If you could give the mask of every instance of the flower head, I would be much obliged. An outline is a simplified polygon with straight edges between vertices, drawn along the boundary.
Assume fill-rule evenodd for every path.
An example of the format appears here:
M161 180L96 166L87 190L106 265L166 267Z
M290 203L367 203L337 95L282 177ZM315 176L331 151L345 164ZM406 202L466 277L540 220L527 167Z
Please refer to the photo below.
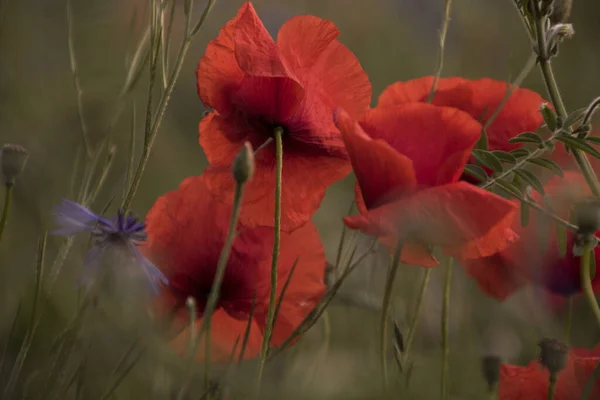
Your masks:
M147 214L148 243L141 249L169 277L170 285L159 297L157 308L167 316L175 309L176 315L171 327L171 345L181 356L187 354L189 333L189 314L185 308L188 297L194 298L197 306L198 326L202 324L204 308L212 286L220 253L227 235L232 206L218 201L207 188L205 175L185 179L179 188L160 197ZM245 358L255 357L260 351L265 326L270 293L271 256L274 234L273 228L239 226L224 275L219 300L211 319L211 361L222 362L228 359L238 338L243 339L246 328L250 322L249 340L245 351ZM326 263L323 247L313 222L309 222L291 233L281 232L281 245L278 268L277 297L281 295L283 287L296 260L297 264L283 298L270 345L280 345L315 307L325 290L324 275ZM203 360L205 346L201 344L196 355L197 360Z
M463 259L476 258L483 254L491 255L507 247L517 237L510 228L514 219L516 207L509 201L470 184L458 181L481 131L481 125L468 114L456 109L420 103L374 108L358 123L341 109L336 114L336 122L342 132L358 182L357 199L360 215L345 218L346 226L380 237L384 243L394 246L399 239L403 241L402 261L427 267L438 264L423 244L441 246L447 254Z
M106 251L117 248L121 250L126 249L128 253L141 268L150 287L157 294L161 284L166 285L168 282L164 275L149 261L139 252L138 247L146 241L145 224L137 220L132 214L126 215L120 210L112 219L100 217L87 208L77 203L64 199L61 204L54 209L55 220L60 225L59 229L53 230L53 234L63 236L71 236L84 232L90 232L95 239L94 247L86 254L84 262L85 271L82 277L85 284L91 284L97 277L99 264Z
M247 226L273 226L275 166L274 131L278 128L283 128L283 178L281 227L285 231L291 231L308 221L321 202L327 187L350 173L351 169L341 136L331 117L334 108L341 105L353 118L360 118L369 108L371 97L371 84L355 56L336 39L340 32L332 22L312 16L298 16L287 21L279 30L276 41L269 34L250 3L246 3L240 9L237 15L225 25L217 38L209 43L197 69L197 82L199 95L205 105L214 110L200 121L200 142L211 165L205 179L208 189L222 201L231 202L235 182L231 176L229 167L245 140L256 150L254 178L246 186L240 221Z
M459 77L439 78L436 93L431 104L447 107L451 107L468 113L476 120L484 124L492 117L496 109L503 101L509 88L509 83L485 78L477 80L471 80ZM520 144L508 143L510 139L521 133L529 131L535 131L543 124L543 119L539 109L544 100L539 94L526 89L516 88L486 130L489 150L510 151L523 146ZM378 107L383 107L402 104L427 101L433 82L432 75L412 80L397 82L387 87L379 97L378 102ZM470 181L469 177L463 176L465 180Z
M468 260L464 263L468 273L474 278L485 293L502 301L526 283L534 283L559 296L569 296L581 291L580 272L580 258L574 250L578 237L576 232L566 231L566 254L560 255L556 223L545 218L532 210L527 227L522 227L519 220L514 222L513 229L519 236L520 240L499 253L490 257ZM556 177L547 182L545 186L545 202L560 217L566 220L573 215L574 207L584 198L591 194L584 178L579 172L564 172L564 178ZM600 275L597 274L592 281L593 291L600 291ZM539 203L544 200L539 193L533 191L532 198ZM600 247L595 247L596 260L600 260ZM540 250L532 252L532 248Z

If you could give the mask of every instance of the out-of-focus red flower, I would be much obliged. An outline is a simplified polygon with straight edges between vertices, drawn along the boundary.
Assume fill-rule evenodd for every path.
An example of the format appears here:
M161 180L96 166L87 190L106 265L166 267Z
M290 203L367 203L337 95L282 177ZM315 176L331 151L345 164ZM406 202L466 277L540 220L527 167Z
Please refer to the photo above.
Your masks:
M580 274L580 258L573 254L576 236L575 232L567 231L566 253L564 257L560 257L556 222L549 220L535 210L531 210L529 223L523 228L518 220L514 221L513 229L521 239L503 251L492 256L479 259L467 260L465 266L469 274L474 277L483 291L502 301L525 283L534 283L546 288L555 295L568 296L581 291ZM567 219L574 203L583 196L589 195L590 191L582 175L577 172L567 171L564 178L556 177L546 183L545 191L552 210L563 219ZM591 281L595 291L600 291L600 273ZM532 198L542 205L543 197L535 191ZM596 260L600 262L600 247L595 247Z
M586 349L575 349L573 352L573 361L575 376L580 387L583 391L587 382L592 376L595 369L600 362L600 344L592 350ZM588 399L600 399L600 377L595 382L593 389Z
M360 188L357 198L360 215L345 218L347 226L379 237L392 248L399 239L404 241L402 259L405 263L429 266L438 264L422 243L442 247L447 254L463 259L492 255L508 246L517 237L510 228L514 219L516 207L512 202L470 184L458 181L481 131L481 125L464 111L422 103L412 103L390 107L380 107L369 111L358 124L343 110L337 109L336 122L342 133Z
M431 104L442 106L452 107L466 112L483 124L490 118L505 96L509 87L508 83L485 78L477 80L473 80L457 77L439 78L436 93ZM544 100L540 95L527 89L517 88L512 94L492 123L487 129L489 150L498 150L509 151L522 146L521 144L512 144L507 141L521 133L528 131L535 131L543 124L543 119L539 109ZM380 96L378 102L378 107L402 104L413 102L426 102L430 93L433 83L433 76L429 76L403 82L397 82L386 88Z
M499 400L544 400L548 399L549 373L538 361L533 361L524 367L512 365L501 365L501 371L499 389ZM575 348L570 351L566 368L558 374L554 400L576 400L580 398L585 384L592 374L594 368L600 360L600 345L593 350L582 348ZM600 393L600 381L598 381L594 391L589 398L594 400Z
M230 176L228 168L243 142L250 141L256 150L271 137L276 127L283 127L283 157L282 230L291 231L306 222L318 207L328 186L350 173L351 169L340 134L331 118L335 106L342 106L353 118L360 118L369 108L371 97L371 84L355 56L336 39L340 33L333 23L313 16L301 16L292 18L281 27L275 42L268 33L250 3L245 3L234 18L226 24L217 38L209 43L197 69L198 92L204 104L214 110L200 122L200 142L211 165L212 173L206 176L207 187L222 200L231 202L234 183ZM256 156L256 172L252 181L247 186L240 220L248 226L273 226L275 169L275 150L272 142L259 150Z
M184 304L188 296L194 297L198 305L199 315L196 325L200 326L206 300L212 286L220 253L226 238L232 207L216 200L207 189L205 175L185 179L179 188L160 197L146 216L148 240L144 253L169 277L170 286L166 287L158 301L160 310L167 314L173 310L178 310L171 329L173 348L182 355L186 353L189 335L189 315ZM244 337L254 295L256 300L245 358L257 356L260 351L270 292L271 253L274 233L273 229L265 227L250 228L239 226L223 281L219 303L211 322L211 359L218 362L226 360L232 352L235 341ZM314 225L309 222L291 233L282 233L277 292L278 297L296 259L298 263L281 305L272 340L272 345L280 345L312 310L326 289L323 280L326 263L323 246ZM199 345L196 360L204 359L204 345Z

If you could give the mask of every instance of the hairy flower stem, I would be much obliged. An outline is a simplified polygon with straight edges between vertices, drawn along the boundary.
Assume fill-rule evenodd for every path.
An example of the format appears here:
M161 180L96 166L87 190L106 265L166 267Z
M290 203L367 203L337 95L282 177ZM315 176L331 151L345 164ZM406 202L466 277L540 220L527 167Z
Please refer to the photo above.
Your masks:
M404 352L404 365L409 358L409 354L413 343L415 338L416 330L420 316L421 311L430 278L432 268L427 268L423 277L417 302L410 326ZM407 385L410 382L406 381Z
M550 400L554 400L556 388L556 384L557 380L556 374L550 374L549 381L548 394L547 399Z
M564 122L567 118L568 114L560 93L553 71L548 53L546 35L544 28L544 24L547 17L541 16L537 5L533 5L533 9L535 14L535 33L539 55L538 60L543 77L549 96L561 122ZM586 155L579 149L572 148L573 155L592 192L595 196L600 197L600 183Z
M584 244L583 253L580 266L580 277L582 289L584 290L585 296L593 312L599 327L600 325L600 307L599 307L592 287L591 278L591 256L593 249L593 244L587 239Z
M564 340L563 340L568 346L570 339L570 335L572 323L573 311L573 305L574 301L573 296L569 296L567 300L567 314L565 319L564 334Z
M597 381L600 376L600 362L598 362L595 368L592 373L592 374L586 382L585 386L584 386L580 400L589 400L590 398L591 393Z
M441 399L446 400L448 397L448 381L449 359L449 345L448 341L449 337L449 314L450 298L451 282L453 261L452 257L446 257L445 274L442 309L441 324L442 348L442 358L441 381Z
M436 91L438 82L440 78L443 68L444 55L446 36L450 21L450 15L452 3L452 0L445 0L444 11L444 17L442 25L440 32L439 39L438 62L432 85L428 98L427 102L430 103L433 101Z
M243 183L237 182L236 184L233 202L233 208L226 240L220 254L212 286L207 300L201 327L199 329L191 350L183 381L178 395L177 400L183 400L192 375L191 371L194 363L194 357L203 334L206 333L206 340L208 341L210 337L211 319L219 299L221 287L228 261L236 234L236 230L240 213L244 187ZM206 353L205 358L211 356Z
M256 381L256 385L255 398L259 398L260 395L261 383L268 354L269 348L274 326L275 311L277 303L277 293L276 295L278 273L277 268L280 249L281 213L282 166L283 162L283 128L278 127L274 129L276 163L275 178L275 196L274 229L274 236L271 271L271 283L269 304L265 329L261 350Z
M12 200L13 188L12 184L7 183L5 186L5 198L1 217L0 218L0 241L2 240L3 234L7 224L8 216Z
M382 373L382 383L384 392L386 392L388 388L387 347L387 337L389 313L391 304L391 296L393 291L393 287L400 261L402 248L402 241L399 241L397 245L389 267L386 281L382 306L382 311L380 325L380 358Z

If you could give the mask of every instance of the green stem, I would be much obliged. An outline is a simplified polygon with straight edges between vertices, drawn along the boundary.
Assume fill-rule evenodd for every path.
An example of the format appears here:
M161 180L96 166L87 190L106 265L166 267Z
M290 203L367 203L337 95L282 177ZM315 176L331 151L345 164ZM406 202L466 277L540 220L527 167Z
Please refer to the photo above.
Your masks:
M488 390L488 396L489 400L497 400L498 398L497 385L494 386Z
M0 241L2 240L3 234L6 227L7 223L8 216L11 204L13 189L13 184L7 183L5 185L6 190L5 191L5 199L2 212L2 215L0 219Z
M436 91L438 82L440 78L443 68L444 54L445 46L445 42L450 20L450 14L451 10L452 0L445 0L444 14L444 18L440 32L439 39L439 45L438 62L432 85L428 98L427 102L430 103L433 101Z
M405 347L404 356L404 361L408 360L410 350L414 341L416 330L420 316L421 311L423 307L424 300L431 274L432 268L426 268L421 285L416 307L412 318L406 343Z
M183 399L192 376L191 371L194 359L201 337L206 332L207 342L210 338L211 318L219 299L221 286L228 263L228 261L236 234L236 230L240 213L244 187L244 183L237 183L235 189L233 204L233 208L227 235L224 245L221 251L211 289L205 307L202 323L191 349L183 381L177 399L179 400Z
M449 345L448 341L449 337L449 311L450 301L451 279L452 274L453 258L448 257L446 258L445 275L442 309L441 325L442 341L442 360L441 383L441 396L442 400L446 400L448 396L448 381L449 359Z
M556 385L557 379L555 375L551 374L549 380L548 394L547 399L550 400L554 400L556 388Z
M600 362L598 362L595 368L590 377L587 381L583 389L582 394L580 398L580 400L588 400L595 386L597 381L600 376Z
M535 30L539 56L538 60L547 90L553 105L562 124L566 119L568 114L560 93L547 52L547 47L546 34L543 28L546 17L540 15L537 5L533 5L533 9L535 14ZM586 155L578 149L572 148L573 155L592 192L595 196L600 197L600 183Z
M573 305L574 301L573 296L569 296L567 300L567 313L565 321L564 332L564 341L568 346L570 339L570 335L572 323L573 311Z
M170 98L182 68L184 60L195 35L203 24L211 10L216 0L209 0L200 19L189 32L189 25L186 30L186 35L181 45L172 71L166 87L159 101L155 116L145 137L141 156L122 207L124 210L128 210L139 185L142 176L149 158L151 151L163 118L169 103Z
M591 281L591 268L590 264L591 260L591 254L593 250L593 247L589 240L586 240L584 244L583 254L581 258L580 271L580 275L581 285L584 291L587 300L593 312L599 327L600 325L600 308L598 305L593 289Z
M382 373L382 381L384 392L387 390L388 386L387 351L387 341L388 321L388 317L390 309L391 297L393 291L393 287L400 261L402 248L402 243L400 240L396 247L388 272L382 305L382 311L380 325L380 358Z
M260 394L261 383L267 358L269 348L272 334L274 327L274 319L277 300L277 293L276 295L278 273L277 268L280 249L281 208L282 172L283 156L283 148L282 137L284 132L280 126L274 129L276 163L275 178L275 195L274 228L274 236L271 271L271 288L265 330L262 345L256 383L256 399Z

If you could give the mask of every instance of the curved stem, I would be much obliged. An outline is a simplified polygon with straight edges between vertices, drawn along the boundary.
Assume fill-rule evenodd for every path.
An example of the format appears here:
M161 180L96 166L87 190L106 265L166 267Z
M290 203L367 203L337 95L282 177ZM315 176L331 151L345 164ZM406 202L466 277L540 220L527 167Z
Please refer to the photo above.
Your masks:
M412 318L406 343L404 354L404 361L408 360L410 350L416 334L416 329L422 308L423 302L430 278L432 268L427 268L421 284L419 295L417 300L417 304Z
M204 332L206 332L207 342L210 338L211 318L219 299L221 287L228 261L236 234L236 230L241 207L241 202L243 195L244 183L236 183L233 204L233 208L227 235L224 245L221 251L211 289L207 300L201 327L198 332L191 349L190 354L184 375L184 379L177 398L179 400L183 399L192 376L191 371L195 355L201 338ZM208 357L209 353L204 356Z
M0 241L2 240L3 234L7 224L7 221L10 208L12 199L13 185L7 182L5 185L6 190L5 191L5 199L3 207L2 214L0 218Z
M400 240L396 247L388 272L382 305L382 312L380 324L380 357L382 372L382 382L384 391L386 391L388 387L387 353L387 343L388 317L390 308L391 298L393 287L400 261L402 247L402 243Z
M543 27L546 17L540 15L537 5L533 5L533 9L535 16L535 31L538 49L540 67L549 96L562 124L566 119L568 114L560 93L547 52L547 47L546 34ZM578 149L572 148L573 155L592 192L595 196L600 197L600 183L586 155Z
M443 298L441 323L442 343L442 361L441 384L441 398L444 400L448 398L448 385L449 355L449 345L448 341L449 333L449 311L452 269L453 263L453 258L447 256L445 270L445 276Z
M591 268L590 264L591 260L591 253L593 250L593 246L587 239L584 245L583 254L581 258L580 271L580 277L582 289L584 290L585 296L593 312L597 322L600 327L600 308L598 305L593 289L591 281Z
M277 267L280 248L281 212L282 171L283 155L283 148L282 137L284 132L280 126L274 129L276 166L275 173L275 201L274 224L274 236L271 271L271 287L267 317L259 362L256 386L256 399L260 394L261 383L274 325L274 319L277 300L276 290L277 288L277 278L278 274Z

